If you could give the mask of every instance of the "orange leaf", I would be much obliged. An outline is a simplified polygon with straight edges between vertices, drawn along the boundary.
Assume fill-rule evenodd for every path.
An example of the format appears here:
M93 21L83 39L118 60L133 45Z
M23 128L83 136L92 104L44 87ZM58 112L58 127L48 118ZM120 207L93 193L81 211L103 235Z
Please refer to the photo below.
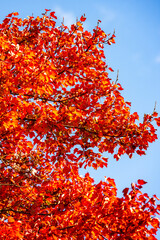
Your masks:
M79 22L75 23L77 24L77 26L81 27L83 25Z
M15 222L14 218L10 216L8 218L8 222L11 223Z

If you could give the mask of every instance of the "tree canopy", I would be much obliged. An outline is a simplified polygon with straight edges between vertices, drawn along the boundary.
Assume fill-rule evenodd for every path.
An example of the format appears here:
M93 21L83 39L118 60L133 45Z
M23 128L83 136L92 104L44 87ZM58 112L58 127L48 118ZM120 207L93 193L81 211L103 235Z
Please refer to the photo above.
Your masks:
M100 27L98 23L92 33L83 29L83 22L87 19L83 15L78 22L68 27L63 24L56 26L56 19L55 12L46 11L41 17L36 17L31 16L26 19L19 18L17 13L12 13L7 16L0 25L0 234L3 239L45 239L49 240L68 239L96 239L115 239L156 239L155 235L160 226L158 216L160 209L158 196L149 197L147 193L142 193L141 188L146 182L140 178L132 187L123 189L123 197L118 197L114 179L106 178L104 182L95 183L88 173L83 177L79 175L79 168L89 166L94 168L107 167L108 158L104 157L104 152L111 153L115 159L119 160L120 156L126 154L131 158L134 153L144 155L150 143L154 142L157 138L154 122L160 127L160 119L155 109L152 114L145 114L143 122L139 123L139 117L137 112L131 113L130 109L131 103L125 101L121 93L123 89L118 80L112 81L109 76L109 72L114 70L106 64L104 52L104 44L110 45L115 43L115 34L106 34Z

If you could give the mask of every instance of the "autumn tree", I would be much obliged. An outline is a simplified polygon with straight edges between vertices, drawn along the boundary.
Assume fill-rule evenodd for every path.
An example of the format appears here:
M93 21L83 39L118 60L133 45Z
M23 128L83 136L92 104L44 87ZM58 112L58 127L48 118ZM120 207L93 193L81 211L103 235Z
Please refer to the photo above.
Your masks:
M113 71L106 63L103 49L105 44L111 45L115 43L115 35L105 33L97 24L92 33L83 29L84 16L69 28L63 24L57 27L55 13L47 10L41 17L29 17L23 20L18 17L18 13L9 14L0 25L0 233L1 239L30 239L41 239L54 240L65 239L80 240L85 239L106 240L156 239L156 233L159 227L159 221L157 217L160 209L156 195L149 197L147 193L141 193L142 185L147 182L140 179L134 184L123 190L123 197L117 197L117 190L114 180L108 177L104 182L95 183L88 173L83 177L79 175L79 168L90 166L96 169L100 167L107 167L107 160L104 156L104 152L111 153L117 161L121 155L126 154L131 158L133 154L143 155L149 146L157 137L155 128L152 122L156 121L160 126L160 119L155 111L150 115L145 115L142 123L138 123L138 114L130 112L130 103L125 101L121 94L122 87L117 78L114 83L109 77L109 71Z

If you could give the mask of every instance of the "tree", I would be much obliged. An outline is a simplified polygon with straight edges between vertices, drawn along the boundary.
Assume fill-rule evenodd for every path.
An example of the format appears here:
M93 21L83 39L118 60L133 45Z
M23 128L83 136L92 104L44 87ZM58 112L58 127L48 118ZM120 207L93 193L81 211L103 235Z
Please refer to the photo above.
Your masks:
M54 12L47 11L40 17L29 17L23 20L17 16L18 12L9 14L0 25L0 138L0 234L3 239L80 239L156 239L155 235L159 226L158 216L160 207L157 203L158 199L155 194L151 199L147 193L142 193L141 188L146 182L140 179L130 187L123 190L123 197L117 197L117 190L114 180L107 177L104 182L96 184L88 173L83 177L79 175L79 168L89 166L94 168L107 167L107 158L103 157L104 152L111 153L117 161L121 155L126 154L131 158L133 153L144 155L149 143L157 139L156 130L151 121L156 121L159 127L160 119L155 111L150 115L145 115L142 123L137 124L138 114L130 112L130 103L125 101L121 94L122 87L118 81L112 83L108 72L114 70L106 65L103 48L105 44L115 43L115 35L105 34L98 24L91 34L83 29L84 16L69 28L62 23L60 27L56 27L56 17Z

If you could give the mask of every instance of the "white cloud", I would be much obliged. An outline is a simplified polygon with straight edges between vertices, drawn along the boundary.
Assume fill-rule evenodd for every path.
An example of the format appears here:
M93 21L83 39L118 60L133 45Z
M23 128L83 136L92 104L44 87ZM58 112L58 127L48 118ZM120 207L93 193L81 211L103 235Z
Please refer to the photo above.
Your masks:
M76 22L76 19L73 13L71 12L67 12L63 10L63 9L58 6L57 6L53 9L55 10L55 14L59 19L59 20L63 21L64 18L64 25L68 26L69 28L70 26L71 25Z
M158 55L155 59L156 64L157 63L160 63L160 55Z

